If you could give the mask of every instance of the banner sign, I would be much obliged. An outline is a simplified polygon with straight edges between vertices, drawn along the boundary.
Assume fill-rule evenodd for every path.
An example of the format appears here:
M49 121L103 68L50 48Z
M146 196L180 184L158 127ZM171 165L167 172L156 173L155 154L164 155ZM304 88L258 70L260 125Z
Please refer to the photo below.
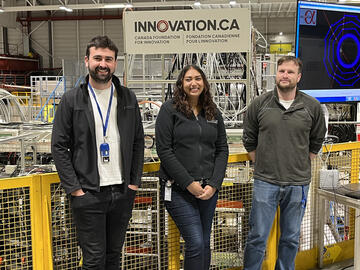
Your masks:
M231 8L227 9L210 9L188 10L154 11L126 11L124 17L124 25L125 53L132 54L153 54L176 53L197 53L244 52L250 50L250 29L251 22L249 10L244 8Z

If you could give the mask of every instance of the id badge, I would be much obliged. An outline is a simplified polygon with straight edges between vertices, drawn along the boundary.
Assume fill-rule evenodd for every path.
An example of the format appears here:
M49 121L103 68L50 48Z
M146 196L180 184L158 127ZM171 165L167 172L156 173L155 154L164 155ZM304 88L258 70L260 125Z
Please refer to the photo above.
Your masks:
M102 143L100 146L100 155L102 159L102 162L106 163L110 161L109 154L109 144L107 143Z
M165 184L165 189L164 200L167 201L171 201L171 189L172 189L170 181L167 181L166 186Z

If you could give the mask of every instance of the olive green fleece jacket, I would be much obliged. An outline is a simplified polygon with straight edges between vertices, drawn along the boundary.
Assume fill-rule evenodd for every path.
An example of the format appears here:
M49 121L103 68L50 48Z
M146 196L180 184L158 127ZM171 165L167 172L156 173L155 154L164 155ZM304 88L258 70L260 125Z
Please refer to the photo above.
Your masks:
M256 150L256 154L254 174L254 179L262 180L277 185L305 185L309 183L311 179L311 161L309 157L309 152L317 154L321 147L326 132L325 119L319 102L315 99L302 92L297 90L295 99L289 109L286 110L279 101L277 90L268 92L254 99L247 110L244 121L244 126L243 141L245 149L249 152Z

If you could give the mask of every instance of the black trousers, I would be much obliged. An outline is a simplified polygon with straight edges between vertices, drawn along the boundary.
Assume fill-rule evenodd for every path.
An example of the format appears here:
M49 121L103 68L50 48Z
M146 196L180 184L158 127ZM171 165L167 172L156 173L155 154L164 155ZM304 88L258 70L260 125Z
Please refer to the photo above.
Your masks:
M93 269L100 270L119 270L121 253L122 248L125 238L126 231L131 215L136 191L131 190L123 184L117 185L101 187L101 192L85 191L85 195L77 197L71 196L71 204L75 226L77 231L77 234L83 254L83 270Z

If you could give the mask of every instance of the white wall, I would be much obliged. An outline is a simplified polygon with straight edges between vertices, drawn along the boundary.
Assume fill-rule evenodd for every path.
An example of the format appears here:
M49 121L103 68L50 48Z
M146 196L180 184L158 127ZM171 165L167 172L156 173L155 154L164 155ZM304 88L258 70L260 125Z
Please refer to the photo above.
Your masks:
M122 37L123 33L122 26L122 20L82 20L78 21L72 20L67 20L63 21L52 21L52 30L53 36L52 40L53 46L53 59L54 67L61 67L62 59L78 61L83 61L85 54L86 45L90 39L97 35L108 35L115 43L119 49L119 55L121 55L123 51L123 41ZM32 46L36 52L42 56L42 63L44 68L48 68L50 55L49 40L48 22L31 22L31 28L33 31L31 34ZM16 44L19 49L19 54L23 54L23 42L21 30L14 28L8 28L8 38L10 44ZM0 35L0 40L2 40L2 35Z
M34 31L31 36L31 40L32 46L35 51L42 56L42 63L43 67L49 67L50 50L49 49L48 28L48 22L46 21L44 22L33 22L32 24L32 28Z
M62 63L62 59L73 59L75 62L78 58L78 42L77 25L76 21L72 21L68 20L69 21L56 21L52 22L53 26L53 55L54 67L61 67ZM89 26L92 22L90 23L88 22Z
M253 24L263 35L267 40L268 43L291 43L295 45L296 28L295 25L295 18L258 18L253 20ZM282 36L279 35L280 32L284 32Z
M16 21L16 13L2 13L0 16L0 26L8 27L12 27L12 28L16 27L17 22Z
M16 54L23 55L24 53L24 51L23 42L21 30L18 28L11 28L9 27L7 31L8 31L8 40L10 53L13 54L18 53Z

